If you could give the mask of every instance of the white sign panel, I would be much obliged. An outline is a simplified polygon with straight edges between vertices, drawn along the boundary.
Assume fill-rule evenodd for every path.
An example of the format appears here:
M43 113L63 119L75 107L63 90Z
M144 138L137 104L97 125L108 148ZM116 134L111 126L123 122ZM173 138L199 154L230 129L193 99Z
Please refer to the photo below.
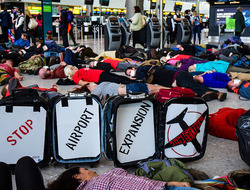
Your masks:
M153 104L149 101L141 101L143 102L120 105L117 111L116 126L116 138L117 154L117 158L121 163L125 163L144 159L155 154L155 138L154 117Z
M203 104L193 105L195 104L171 104L168 108L166 117L165 134L165 148L164 152L167 158L183 158L187 157L188 158L195 157L200 155L200 151L203 141L206 119L207 119L204 113L208 108Z
M100 146L100 125L99 104L95 101L93 101L93 105L86 105L86 99L69 99L67 107L62 107L61 102L57 103L56 108L57 135L58 143L57 141L58 147L58 155L65 159L73 159L89 157L97 157L100 153L101 149Z
M41 106L40 112L33 112L33 107L13 106L13 112L9 113L5 112L5 106L1 106L0 109L1 125L0 142L1 152L0 157L0 161L4 162L8 164L16 164L18 159L24 156L29 156L33 158L37 163L43 159L44 151L45 136L46 122L46 111Z

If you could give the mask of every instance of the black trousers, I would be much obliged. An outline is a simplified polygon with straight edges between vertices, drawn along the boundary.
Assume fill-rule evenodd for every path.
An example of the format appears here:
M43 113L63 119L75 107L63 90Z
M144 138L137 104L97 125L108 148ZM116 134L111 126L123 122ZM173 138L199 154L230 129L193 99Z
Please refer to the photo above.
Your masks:
M2 33L4 42L8 42L9 41L8 36L8 31L9 27L3 27L2 25Z
M62 29L61 27L61 34L63 41L63 45L65 48L69 46L67 32L67 27L63 27Z
M193 77L190 73L183 71L179 71L176 77L176 80L177 86L182 87L190 88L192 90L199 96L201 96L207 92L209 91L213 91L218 92L218 91L208 88L208 87L196 82L193 78Z
M129 79L128 77L114 74L109 72L103 72L100 76L98 83L105 82L112 82L120 84L127 84L134 83L138 83L138 81Z
M235 36L241 37L239 36L241 36L241 32L235 32Z
M18 190L45 190L45 188L42 175L34 160L27 156L19 159L16 165L16 169L15 173L16 179L16 185ZM11 173L10 169L6 163L0 162L0 179L1 189L8 190L12 190L12 184Z
M141 44L144 48L144 43L141 39L140 35L140 31L133 31L133 47L135 47L135 44L137 43Z
M73 32L73 27L69 32L69 34L74 44L76 44L75 38Z

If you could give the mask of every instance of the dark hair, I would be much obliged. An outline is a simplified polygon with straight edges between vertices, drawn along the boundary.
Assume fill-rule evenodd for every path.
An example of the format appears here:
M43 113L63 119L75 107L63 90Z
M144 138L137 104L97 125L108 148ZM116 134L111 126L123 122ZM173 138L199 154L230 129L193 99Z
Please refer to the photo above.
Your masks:
M104 58L102 55L98 60L97 62L101 62Z
M126 67L125 74L126 75L128 76L126 72L128 71L126 70L133 69L133 67L128 67L127 69Z
M135 12L136 13L140 13L141 11L139 6L134 6Z
M27 33L23 33L21 34L25 37L27 37Z
M216 55L212 53L213 54L209 54L207 59L211 61L213 61L218 57Z
M185 10L185 14L188 14L190 11L191 10Z
M226 86L226 89L230 92L235 92L233 91L231 86L229 86L229 82L231 81L229 81Z
M73 167L63 172L56 180L51 183L49 183L46 189L47 190L59 190L57 189L64 190L70 190L77 189L80 183L78 180L73 177L75 174L79 174L80 167Z
M91 93L87 87L88 84L89 86L89 83L85 84L79 88L76 89L70 92L75 92L73 93L78 92L84 92Z

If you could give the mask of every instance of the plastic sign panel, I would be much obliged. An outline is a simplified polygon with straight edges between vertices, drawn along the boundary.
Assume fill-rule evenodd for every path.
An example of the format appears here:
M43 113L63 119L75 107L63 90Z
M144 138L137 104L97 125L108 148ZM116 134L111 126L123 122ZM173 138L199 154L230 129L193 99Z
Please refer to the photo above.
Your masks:
M5 111L6 107L1 105L0 109L1 123L0 144L1 148L0 161L9 164L16 164L19 158L25 156L29 156L33 158L36 163L40 162L44 157L45 137L46 123L46 111L41 107L39 112L33 112L33 107L15 106L13 108L13 112L10 113Z
M156 152L155 147L155 138L154 119L154 115L153 106L152 102L148 101L143 101L138 103L124 104L120 105L117 111L116 126L116 130L115 134L116 136L117 158L119 162L124 163L132 162L133 161L145 159L151 156Z
M199 156L201 152L204 137L204 133L206 125L207 115L207 107L203 104L193 105L195 104L176 104L172 103L168 108L166 116L165 135L165 144L164 149L165 147L164 153L167 158L190 158Z
M86 105L86 99L68 99L68 106L62 107L61 102L58 102L56 106L56 121L57 125L56 130L57 140L58 154L63 160L91 157L96 157L100 154L101 150L101 145L100 138L101 134L100 127L100 117L99 104L94 100L92 105Z

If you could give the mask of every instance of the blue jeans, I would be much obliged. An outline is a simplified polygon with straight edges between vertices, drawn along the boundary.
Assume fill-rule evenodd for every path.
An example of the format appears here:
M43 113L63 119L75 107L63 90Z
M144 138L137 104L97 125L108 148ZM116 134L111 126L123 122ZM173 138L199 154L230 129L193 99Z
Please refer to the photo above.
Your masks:
M199 25L194 28L193 29L193 34L194 36L193 41L195 45L196 38L196 34L198 34L199 45L201 42L201 26Z
M163 190L199 190L197 188L189 187L182 187L172 186L168 186L167 188L164 186Z
M149 92L147 84L143 83L130 83L132 84L127 84L126 87L126 92L129 93L144 93L148 94Z

